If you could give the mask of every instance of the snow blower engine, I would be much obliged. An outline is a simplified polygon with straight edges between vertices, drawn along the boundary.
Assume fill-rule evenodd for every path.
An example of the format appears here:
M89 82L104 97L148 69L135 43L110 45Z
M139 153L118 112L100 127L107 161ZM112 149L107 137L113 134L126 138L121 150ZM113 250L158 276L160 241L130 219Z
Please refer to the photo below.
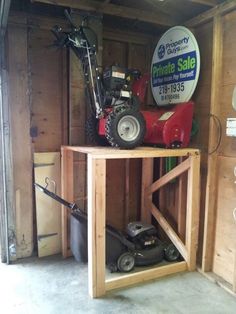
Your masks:
M193 102L189 101L195 89L199 73L199 51L196 41L191 32L184 27L175 27L166 32L160 40L155 50L152 62L151 77L151 84L153 96L158 106L162 106L160 110L140 111L140 103L144 101L146 91L149 80L149 75L140 76L139 70L128 70L115 65L105 69L102 75L100 74L96 56L97 46L97 38L95 33L83 23L78 27L74 24L69 13L65 9L65 15L70 25L70 31L63 31L61 27L55 26L52 31L56 38L55 45L59 47L66 47L72 49L81 62L85 79L87 99L90 106L91 112L86 124L87 134L91 142L101 145L108 145L129 149L135 148L143 143L158 145L168 148L186 147L189 143L192 125L193 111Z

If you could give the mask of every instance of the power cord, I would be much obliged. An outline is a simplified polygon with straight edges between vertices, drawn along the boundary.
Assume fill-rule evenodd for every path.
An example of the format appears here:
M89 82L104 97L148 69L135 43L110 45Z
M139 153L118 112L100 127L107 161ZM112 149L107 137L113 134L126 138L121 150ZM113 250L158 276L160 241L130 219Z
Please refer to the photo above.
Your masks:
M212 114L210 114L210 117L212 117L216 123L217 124L218 132L218 141L216 146L212 151L207 154L210 155L211 155L217 151L221 143L222 135L222 125L220 120L216 115Z

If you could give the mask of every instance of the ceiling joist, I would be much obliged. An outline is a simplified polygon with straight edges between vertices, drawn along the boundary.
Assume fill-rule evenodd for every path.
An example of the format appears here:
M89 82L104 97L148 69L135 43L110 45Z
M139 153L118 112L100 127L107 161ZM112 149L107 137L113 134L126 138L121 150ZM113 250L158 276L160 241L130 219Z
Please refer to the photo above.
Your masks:
M80 1L74 0L30 0L33 2L38 2L48 4L61 6L68 7L75 9L90 11L95 11L99 13L116 16L131 19L150 23L158 25L169 26L176 25L176 21L165 13L157 12L150 12L146 11L123 6L115 5L108 2L109 1L100 2L92 0L78 0Z

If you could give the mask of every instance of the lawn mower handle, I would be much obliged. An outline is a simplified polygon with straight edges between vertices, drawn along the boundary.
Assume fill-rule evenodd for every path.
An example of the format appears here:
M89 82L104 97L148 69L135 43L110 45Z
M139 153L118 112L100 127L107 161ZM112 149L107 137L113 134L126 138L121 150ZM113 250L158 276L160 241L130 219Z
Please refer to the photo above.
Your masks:
M72 210L77 210L79 209L77 205L75 203L73 204L68 202L60 197L56 194L50 191L39 184L38 183L34 183L35 187L40 190L40 191L44 193L58 202Z

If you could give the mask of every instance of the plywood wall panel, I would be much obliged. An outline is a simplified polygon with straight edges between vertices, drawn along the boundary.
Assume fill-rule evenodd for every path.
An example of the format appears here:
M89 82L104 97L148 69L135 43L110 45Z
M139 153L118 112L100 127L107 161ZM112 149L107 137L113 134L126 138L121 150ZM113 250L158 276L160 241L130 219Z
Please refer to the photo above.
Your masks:
M53 36L49 30L33 29L29 33L29 40L28 44L29 48L29 66L31 74L31 85L29 86L31 95L32 119L31 126L37 129L36 134L33 138L34 148L35 152L59 151L63 140L62 123L62 106L67 104L63 104L63 82L62 77L63 71L62 67L63 61L63 53L60 49L50 48L49 47L54 40Z
M226 136L226 120L231 117L235 117L235 112L232 107L232 96L234 88L236 85L236 60L235 56L236 46L236 35L235 37L236 29L236 11L234 11L224 16L223 21L223 28L224 32L223 41L223 62L222 85L221 89L220 110L220 119L222 127L222 139L219 154L225 156L236 157L236 138Z
M234 172L234 167L236 167L236 158L224 157L218 157L219 177L218 188L217 211L216 230L215 245L213 266L213 270L215 273L223 278L228 282L232 284L233 282L234 262L234 258L236 251L236 222L233 217L233 211L236 206L236 188Z
M35 189L36 212L37 226L38 254L39 257L42 257L61 253L61 204L57 202L43 193L39 189ZM56 194L60 196L60 184L61 186L60 177L60 152L56 153L34 153L34 166L35 182L43 186L46 185L45 180L48 176L49 179L47 189Z
M8 30L8 50L9 72L9 106L11 118L11 127L12 145L13 167L14 191L15 211L16 231L16 235L12 234L16 237L17 244L16 251L17 258L23 258L31 255L33 250L33 209L32 186L32 157L30 133L30 101L28 91L28 76L27 43L27 28L24 26L18 27L10 26Z
M128 61L127 57L128 57L127 43L114 41L112 40L108 40L104 39L103 42L103 67L114 65L116 64L123 67L127 67Z

